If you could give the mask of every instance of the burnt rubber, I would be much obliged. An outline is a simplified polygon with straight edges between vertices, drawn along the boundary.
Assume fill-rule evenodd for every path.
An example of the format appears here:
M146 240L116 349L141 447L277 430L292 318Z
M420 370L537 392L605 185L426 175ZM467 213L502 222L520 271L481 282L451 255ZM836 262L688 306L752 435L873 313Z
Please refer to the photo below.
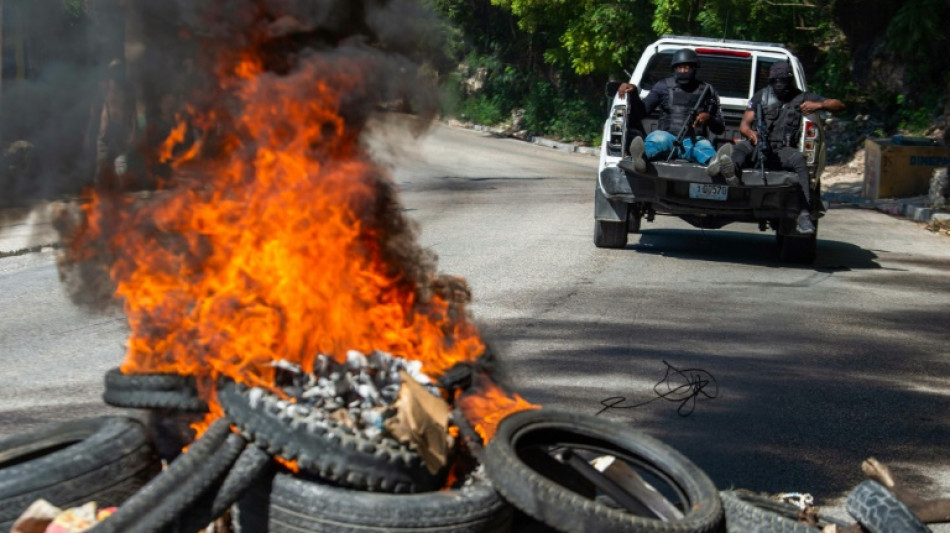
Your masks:
M325 412L284 401L273 394L260 388L251 389L229 380L222 380L219 384L217 398L227 415L247 438L271 454L296 461L301 470L342 486L368 491L403 493L422 492L439 489L445 476L445 472L429 473L416 449L381 434L371 439L329 418Z
M33 431L0 440L0 531L9 531L13 523L24 510L37 499L42 498L61 508L71 507L95 500L102 506L117 506L144 485L161 470L161 464L147 438L143 426L135 420L119 417L103 417L55 424Z
M178 515L200 498L203 493L223 478L247 442L238 435L230 433L229 420L221 418L213 422L204 435L192 444L188 451L171 463L166 470L156 477L130 498L111 516L90 530L91 533L144 532L160 531L176 520Z
M256 482L273 471L274 463L273 458L254 444L250 444L242 452L223 480L208 491L185 511L179 519L175 520L170 531L179 531L183 532L200 531L222 515Z
M591 416L540 409L519 412L504 418L486 449L486 473L505 499L528 515L560 531L574 533L620 531L694 533L717 530L721 525L723 513L717 489L705 473L673 448L636 430ZM663 497L682 513L682 517L666 521L633 513L604 499L599 486L583 475L583 470L570 460L562 464L550 455L558 450L569 450L577 459L583 453L612 456L630 465L634 465L662 483L667 492L677 494L674 498ZM589 475L592 467L582 459Z
M195 412L207 412L207 404L199 398L194 377L174 374L138 374L126 375L117 368L108 371L105 376L105 391L103 397L105 403L118 407L142 409L159 409Z
M816 529L798 520L799 508L791 504L773 500L765 496L747 491L721 491L720 496L725 514L726 533L819 533L825 526L833 524L840 526L845 526L843 522L819 516Z
M389 494L350 490L316 481L307 480L282 472L269 478L268 482L257 483L236 506L234 520L238 532L298 533L302 531L320 533L378 533L383 531L397 533L427 532L464 533L490 533L511 531L512 508L502 500L487 480L477 480L463 488L416 494Z
M846 509L850 515L856 519L863 528L873 533L928 533L932 530L919 520L907 506L896 498L886 487L873 480L864 480L849 495L846 500Z
M106 389L159 391L174 392L185 390L196 390L195 380L193 376L186 376L178 374L165 373L149 374L124 374L118 367L108 370L104 377Z

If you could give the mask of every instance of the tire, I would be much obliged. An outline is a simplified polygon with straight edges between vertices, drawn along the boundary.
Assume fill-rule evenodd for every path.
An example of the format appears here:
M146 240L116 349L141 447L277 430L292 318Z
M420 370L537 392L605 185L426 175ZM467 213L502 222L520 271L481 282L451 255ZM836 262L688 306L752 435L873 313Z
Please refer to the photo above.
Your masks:
M814 262L817 252L817 235L813 234L808 236L794 236L788 235L779 238L780 248L780 261L799 264L810 264Z
M626 531L651 532L710 532L721 526L723 511L716 487L704 472L671 447L640 432L591 416L541 410L516 412L502 420L495 436L486 449L486 472L504 498L530 516L561 531L572 533ZM667 485L663 488L676 493L678 501L673 503L684 516L666 521L633 514L597 496L597 487L582 475L582 471L552 459L549 448L553 445L562 448L613 455Z
M640 203L635 203L630 205L628 212L627 227L627 233L640 233L641 229L643 213L642 204ZM626 245L625 241L624 245Z
M236 506L235 521L239 532L299 533L304 531L318 533L358 532L377 533L382 531L398 533L425 532L470 533L509 532L513 510L499 496L487 480L478 481L464 488L416 494L385 494L350 490L315 481L310 481L285 473L278 473L267 483L257 483Z
M193 376L185 376L177 374L124 374L118 367L108 370L104 377L106 389L131 390L162 391L178 392L183 390L188 391L196 390L195 380Z
M246 447L220 484L216 485L191 506L179 519L175 521L173 531L188 532L199 531L205 528L216 519L221 516L248 491L255 482L273 469L274 463L272 457L255 445L251 444Z
M193 377L174 374L158 374L126 375L116 368L107 372L105 376L105 391L103 397L104 402L110 405L123 408L176 410L190 412L206 412L208 408L206 403L199 398L195 382Z
M91 529L89 533L155 532L160 531L174 522L182 512L193 504L212 486L224 477L246 444L242 437L230 432L230 422L226 419L217 419L208 429L183 455L170 464L168 468L130 498L111 516Z
M252 389L223 379L218 389L218 399L226 413L245 436L270 454L296 461L302 471L343 486L362 490L403 493L423 492L439 489L445 476L445 472L430 474L416 450L391 438L380 435L370 439L331 419L319 409L311 409L282 401L274 394L258 389Z
M618 222L608 221L601 221L595 220L594 237L594 243L597 248L624 248L627 244L627 221Z
M791 504L776 501L761 495L746 491L721 491L720 496L725 514L726 533L820 533L825 526L832 524L840 526L847 525L841 522L824 518L818 519L816 528L803 523L798 520L799 508Z
M105 417L72 421L48 426L35 431L0 440L0 531L8 531L18 516L37 499L42 498L61 508L71 507L95 500L102 506L117 506L142 487L161 470L161 466L141 424L134 420L120 417Z
M846 511L858 521L863 528L873 533L928 533L932 530L919 520L907 506L896 498L891 492L882 485L872 480L865 480L856 487L849 495L846 500Z

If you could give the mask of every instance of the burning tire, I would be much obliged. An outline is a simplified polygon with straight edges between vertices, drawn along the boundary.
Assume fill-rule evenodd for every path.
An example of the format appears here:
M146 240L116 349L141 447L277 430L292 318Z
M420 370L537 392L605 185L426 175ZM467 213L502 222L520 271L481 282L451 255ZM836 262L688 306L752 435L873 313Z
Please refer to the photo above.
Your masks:
M43 498L62 508L78 505L94 500L103 506L119 505L161 470L161 466L141 424L132 419L115 417L104 417L56 424L31 432L0 440L0 532L9 530L14 520L35 500Z
M799 508L792 504L776 501L764 496L745 491L722 491L720 495L724 509L727 533L816 533L821 531L825 526L833 524L840 526L847 525L841 522L822 517L817 520L817 527L813 527L799 521Z
M570 532L608 531L675 532L711 532L721 525L723 510L716 487L704 472L671 447L640 432L593 417L567 413L550 412L542 409L518 412L502 420L495 435L486 448L486 472L505 499L532 517L561 531Z
M146 409L161 409L191 412L207 412L207 404L199 398L194 377L175 374L123 374L117 367L108 371L105 376L105 390L103 398L106 404L118 407Z
M246 437L270 453L296 462L302 470L343 486L369 491L407 493L437 490L442 484L444 473L430 474L416 450L391 438L381 435L370 438L330 418L321 409L311 409L282 400L274 394L223 380L218 389L218 399L226 413Z
M265 531L272 533L297 533L303 531L318 533L365 532L422 532L472 533L509 532L513 511L499 496L489 482L482 480L459 489L417 494L384 494L350 490L300 478L289 474L279 473L273 477L271 483L258 483L236 506L236 523L239 532L250 533Z

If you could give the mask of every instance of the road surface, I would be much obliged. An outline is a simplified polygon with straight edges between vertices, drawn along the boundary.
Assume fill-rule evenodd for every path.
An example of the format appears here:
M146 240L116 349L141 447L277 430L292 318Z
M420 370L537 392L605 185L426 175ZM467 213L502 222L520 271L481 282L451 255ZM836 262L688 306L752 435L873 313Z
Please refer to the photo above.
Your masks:
M500 361L501 376L519 395L549 408L596 414L607 397L624 401L601 415L621 425L639 428L673 445L706 471L720 488L738 487L770 492L805 491L840 514L841 499L862 478L859 463L875 455L925 494L950 496L950 419L950 336L946 325L950 306L950 239L923 230L917 224L869 210L834 204L820 224L817 264L806 267L779 263L774 236L748 224L704 232L674 218L657 217L621 251L593 247L593 193L596 158L439 125L411 144L406 134L382 126L373 150L390 165L407 213L419 223L421 243L438 254L441 271L467 278L473 292L472 314ZM102 373L121 362L126 331L122 316L89 316L69 304L58 281L51 250L0 259L0 436L23 431L42 423L114 411L101 403ZM654 389L683 383L663 380L670 369L692 369L685 403L660 399Z

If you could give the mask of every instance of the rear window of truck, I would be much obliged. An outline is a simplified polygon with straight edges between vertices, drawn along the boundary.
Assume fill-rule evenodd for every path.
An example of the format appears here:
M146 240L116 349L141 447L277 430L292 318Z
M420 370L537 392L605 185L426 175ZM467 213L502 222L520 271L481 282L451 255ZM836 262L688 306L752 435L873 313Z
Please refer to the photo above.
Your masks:
M700 65L697 75L699 79L712 84L721 97L742 98L749 98L748 91L752 74L752 57L745 58L721 56L699 55ZM672 57L676 50L667 50L654 55L650 61L639 84L642 89L650 90L659 81L672 75L671 65ZM756 88L759 88L761 67L764 63L760 60L756 75ZM771 62L765 64L764 71L765 77L762 82L762 87L767 81L767 75Z

